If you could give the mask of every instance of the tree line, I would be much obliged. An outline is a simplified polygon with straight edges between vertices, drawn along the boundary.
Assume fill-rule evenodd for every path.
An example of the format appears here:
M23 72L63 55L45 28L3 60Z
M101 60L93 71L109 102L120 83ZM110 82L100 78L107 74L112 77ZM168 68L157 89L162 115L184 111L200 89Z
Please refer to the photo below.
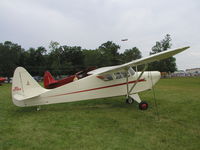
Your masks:
M10 41L5 41L4 43L0 43L0 76L8 77L12 77L14 71L16 67L21 66L25 68L29 71L31 75L36 76L43 76L44 71L48 70L54 75L68 75L73 74L81 70L89 67L94 66L98 68L100 67L117 65L141 58L142 54L140 50L136 47L130 49L126 49L123 53L119 53L120 45L117 44L111 41L108 41L102 44L96 49L83 49L79 46L73 46L61 45L57 42L51 41L49 45L48 51L45 47L41 46L37 48L30 48L26 50L19 45ZM174 72L176 69L176 61L174 57L157 62L151 63L148 69L151 70L157 70L163 72ZM167 34L162 41L157 41L150 52L150 55L169 49L171 46L171 38L169 34Z

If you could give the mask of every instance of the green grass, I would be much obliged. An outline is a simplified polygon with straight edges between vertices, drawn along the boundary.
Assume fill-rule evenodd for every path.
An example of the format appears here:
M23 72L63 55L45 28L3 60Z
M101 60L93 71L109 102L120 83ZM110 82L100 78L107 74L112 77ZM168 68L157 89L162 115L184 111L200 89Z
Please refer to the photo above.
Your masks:
M133 150L200 150L200 78L176 78L174 79L161 79L155 88L156 97L159 111L159 120L156 114L152 90L141 93L141 98L148 102L150 106L147 111L142 111L138 109L138 104L129 105L124 103L124 97L111 98L70 103L42 106L41 111L36 111L36 107L23 108L17 107L12 104L10 91L12 85L6 84L0 87L0 150L43 150L41 149L56 150L70 149L77 150L96 150L109 149L124 150L128 149Z

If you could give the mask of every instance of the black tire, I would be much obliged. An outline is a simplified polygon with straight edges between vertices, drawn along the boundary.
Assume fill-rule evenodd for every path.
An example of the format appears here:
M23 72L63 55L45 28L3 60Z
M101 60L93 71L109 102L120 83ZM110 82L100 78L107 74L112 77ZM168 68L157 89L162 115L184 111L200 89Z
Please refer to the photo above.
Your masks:
M131 104L135 101L133 99L129 97L129 98L126 99L126 103L129 104Z
M148 103L144 101L143 100L140 104L139 102L139 109L142 110L147 110L148 108Z

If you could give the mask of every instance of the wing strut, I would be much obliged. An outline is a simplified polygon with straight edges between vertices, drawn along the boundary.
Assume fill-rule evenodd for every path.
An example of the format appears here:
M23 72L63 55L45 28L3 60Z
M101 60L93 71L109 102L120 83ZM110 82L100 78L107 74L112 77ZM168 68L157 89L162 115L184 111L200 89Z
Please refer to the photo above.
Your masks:
M127 69L126 81L127 91L127 98L129 98L129 93L128 95L129 89L129 83L128 85L129 80L128 79L129 75L128 70L130 69Z
M146 63L142 71L139 75L136 81L130 89L129 91L128 80L128 75L126 79L127 83L127 99L131 93L132 92L134 88L137 84L144 72L147 68L148 67L148 63L147 65Z

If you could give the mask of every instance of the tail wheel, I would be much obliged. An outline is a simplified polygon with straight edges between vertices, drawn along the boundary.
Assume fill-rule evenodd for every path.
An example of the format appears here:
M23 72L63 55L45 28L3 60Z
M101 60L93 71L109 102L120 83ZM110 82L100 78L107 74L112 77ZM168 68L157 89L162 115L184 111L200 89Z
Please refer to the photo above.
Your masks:
M131 104L135 101L133 99L129 97L129 98L126 99L126 103L129 104Z
M142 110L147 110L148 108L148 103L144 101L143 100L140 104L139 102L139 109Z

